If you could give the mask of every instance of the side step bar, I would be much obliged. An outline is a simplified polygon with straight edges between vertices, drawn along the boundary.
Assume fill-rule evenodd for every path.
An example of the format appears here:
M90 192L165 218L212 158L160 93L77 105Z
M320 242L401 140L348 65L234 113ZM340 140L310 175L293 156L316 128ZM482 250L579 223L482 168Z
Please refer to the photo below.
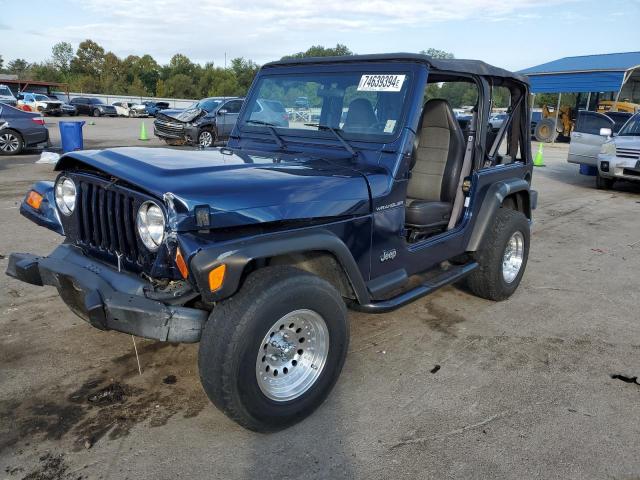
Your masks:
M452 267L433 278L414 288L389 299L381 301L377 301L366 304L359 304L354 302L349 305L352 309L363 312L370 313L384 313L394 310L431 293L442 287L455 282L463 278L474 270L479 266L477 262L471 262L464 265Z

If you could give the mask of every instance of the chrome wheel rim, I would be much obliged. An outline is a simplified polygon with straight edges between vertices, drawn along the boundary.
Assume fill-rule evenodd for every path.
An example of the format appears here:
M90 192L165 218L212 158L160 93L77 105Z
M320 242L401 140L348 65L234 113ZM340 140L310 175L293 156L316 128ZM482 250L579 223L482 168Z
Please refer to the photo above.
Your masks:
M512 235L507 243L503 256L502 269L503 278L506 283L511 283L515 280L519 273L524 259L524 235L518 231Z
M204 147L207 147L212 145L213 141L213 137L211 133L207 131L205 131L200 134L199 140L200 138L199 144Z
M298 398L313 386L320 376L326 364L329 348L329 334L327 326L322 316L313 310L301 309L289 313L273 324L263 339L259 349L256 361L256 376L259 387L263 394L270 399L277 402L285 402Z
M5 133L0 136L0 150L7 152L14 152L18 150L19 146L19 139L14 135L10 133Z

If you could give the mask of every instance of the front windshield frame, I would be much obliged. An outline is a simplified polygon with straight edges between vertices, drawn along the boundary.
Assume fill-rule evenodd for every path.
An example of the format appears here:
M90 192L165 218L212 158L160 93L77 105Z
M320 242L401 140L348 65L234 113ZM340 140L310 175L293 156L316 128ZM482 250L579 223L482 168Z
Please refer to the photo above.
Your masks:
M415 102L416 88L419 77L418 73L420 69L428 70L424 64L408 62L385 62L338 63L334 64L266 67L261 71L252 87L240 113L236 127L242 134L249 134L256 133L268 135L265 126L246 123L251 118L252 107L259 98L261 82L265 79L292 76L302 76L308 78L315 76L346 73L363 75L368 73L381 74L401 74L406 75L405 81L407 85L403 104L393 132L379 134L367 133L363 134L340 130L340 134L349 142L385 144L389 144L396 141L407 124L408 116L411 110L411 105ZM335 140L335 135L328 131L320 129L289 128L277 126L272 126L280 136L305 140L328 139Z
M629 118L617 134L617 136L640 136L640 113L636 113L636 114ZM634 128L634 132L630 132L632 127Z

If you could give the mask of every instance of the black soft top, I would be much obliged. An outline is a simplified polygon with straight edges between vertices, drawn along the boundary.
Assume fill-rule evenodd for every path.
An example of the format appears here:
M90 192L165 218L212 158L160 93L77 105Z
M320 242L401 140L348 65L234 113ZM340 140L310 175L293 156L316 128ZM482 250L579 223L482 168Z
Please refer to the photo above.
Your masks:
M376 62L382 62L405 61L426 63L431 69L459 73L466 73L492 77L509 78L528 84L528 80L526 77L510 71L490 65L482 61L477 60L459 59L438 59L430 57L426 55L410 53L390 53L386 54L377 54L323 57L316 57L294 58L276 61L265 64L263 68L288 65L301 65L333 63Z

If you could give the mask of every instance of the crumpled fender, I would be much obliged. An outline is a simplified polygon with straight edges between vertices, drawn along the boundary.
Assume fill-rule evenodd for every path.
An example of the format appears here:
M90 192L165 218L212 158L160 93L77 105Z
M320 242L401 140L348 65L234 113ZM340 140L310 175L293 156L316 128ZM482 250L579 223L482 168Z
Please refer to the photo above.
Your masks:
M53 231L61 235L65 235L58 211L55 205L54 190L54 182L48 181L39 181L33 185L27 192L20 206L19 210L22 215L37 224ZM30 191L35 191L44 197L39 209L35 209L26 203L26 199Z

